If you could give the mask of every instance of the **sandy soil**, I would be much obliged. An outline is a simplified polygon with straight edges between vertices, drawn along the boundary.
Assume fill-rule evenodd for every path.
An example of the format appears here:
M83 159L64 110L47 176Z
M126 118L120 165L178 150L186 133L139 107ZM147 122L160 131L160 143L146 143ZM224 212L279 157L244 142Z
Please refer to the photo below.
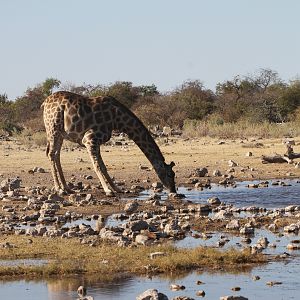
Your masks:
M280 139L267 140L225 140L220 144L220 140L207 138L197 139L170 138L166 143L166 139L158 139L157 142L168 163L172 160L176 163L175 168L177 185L186 185L190 175L195 168L206 167L209 172L209 178L213 181L218 181L222 178L211 176L214 170L219 169L222 174L228 173L229 168L228 161L232 160L239 164L233 173L235 180L282 178L298 178L300 174L300 169L295 168L294 164L262 164L260 155L271 155L275 153L283 154L286 150ZM45 154L45 148L24 145L17 141L2 142L0 144L0 178L21 176L23 186L45 185L49 187L53 185L49 162ZM153 170L143 170L140 166L152 167L138 147L128 139L123 146L114 146L108 145L102 146L101 151L104 160L108 168L110 175L115 177L117 181L125 183L127 189L133 184L149 185L154 181L159 180ZM67 144L62 151L61 159L67 181L72 179L86 183L99 184L93 169L88 156L84 148L79 148L74 144ZM47 171L43 174L37 173L31 174L27 172L35 167L42 167ZM300 137L294 147L294 152L300 152ZM93 175L93 180L84 179L84 175ZM250 151L254 154L250 158L245 154Z

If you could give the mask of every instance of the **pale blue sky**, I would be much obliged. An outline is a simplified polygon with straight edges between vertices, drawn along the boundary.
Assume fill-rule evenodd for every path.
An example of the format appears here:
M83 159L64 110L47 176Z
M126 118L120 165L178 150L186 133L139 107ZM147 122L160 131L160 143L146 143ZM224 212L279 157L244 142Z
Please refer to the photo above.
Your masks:
M27 0L0 0L0 31L1 35L0 62L0 93L7 93L10 99L22 95L25 90L49 77L55 77L62 81L76 84L89 83L94 84L99 83L106 84L117 81L131 81L136 85L154 83L162 92L174 89L188 79L200 79L205 86L214 90L216 83L227 80L238 74L245 75L256 71L261 68L270 68L277 71L284 80L293 79L300 73L300 1L295 0L157 0Z

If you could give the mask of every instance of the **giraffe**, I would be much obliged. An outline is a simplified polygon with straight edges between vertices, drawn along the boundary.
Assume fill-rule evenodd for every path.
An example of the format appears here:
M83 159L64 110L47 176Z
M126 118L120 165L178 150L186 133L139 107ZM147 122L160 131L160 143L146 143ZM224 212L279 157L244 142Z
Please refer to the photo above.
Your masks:
M175 174L172 169L174 162L167 164L159 148L149 132L137 116L112 96L96 97L91 98L65 91L60 91L54 93L45 99L42 105L44 110L43 115L47 138L47 147L46 154L50 161L52 174L54 181L54 186L57 191L61 190L67 193L72 193L66 182L61 165L60 158L60 152L64 138L86 147L95 171L106 194L111 196L122 191L117 187L109 175L100 153L100 146L108 141L111 137L113 129L126 133L138 146L149 160L162 183L168 188L171 193L176 193L175 182Z

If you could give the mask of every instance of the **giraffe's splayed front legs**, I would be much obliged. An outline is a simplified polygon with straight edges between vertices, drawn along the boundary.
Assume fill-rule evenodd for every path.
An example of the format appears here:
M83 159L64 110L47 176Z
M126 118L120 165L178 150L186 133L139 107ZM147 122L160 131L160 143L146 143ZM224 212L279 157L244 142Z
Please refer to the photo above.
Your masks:
M106 166L105 166L101 156L100 153L100 148L98 144L96 143L92 144L85 142L85 145L89 154L95 171L107 196L113 196L115 192L116 193L122 192L114 183L107 172ZM111 188L110 190L108 186L107 181Z

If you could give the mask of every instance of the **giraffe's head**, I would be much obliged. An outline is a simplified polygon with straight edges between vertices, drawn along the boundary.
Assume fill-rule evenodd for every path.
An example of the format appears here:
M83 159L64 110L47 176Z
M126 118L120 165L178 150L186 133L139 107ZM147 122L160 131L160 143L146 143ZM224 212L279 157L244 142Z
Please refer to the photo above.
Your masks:
M175 174L173 170L172 169L174 165L175 167L175 163L173 161L169 164L166 164L164 161L162 166L161 164L159 168L157 168L157 173L161 181L164 185L164 186L168 188L171 193L176 193L175 180Z

